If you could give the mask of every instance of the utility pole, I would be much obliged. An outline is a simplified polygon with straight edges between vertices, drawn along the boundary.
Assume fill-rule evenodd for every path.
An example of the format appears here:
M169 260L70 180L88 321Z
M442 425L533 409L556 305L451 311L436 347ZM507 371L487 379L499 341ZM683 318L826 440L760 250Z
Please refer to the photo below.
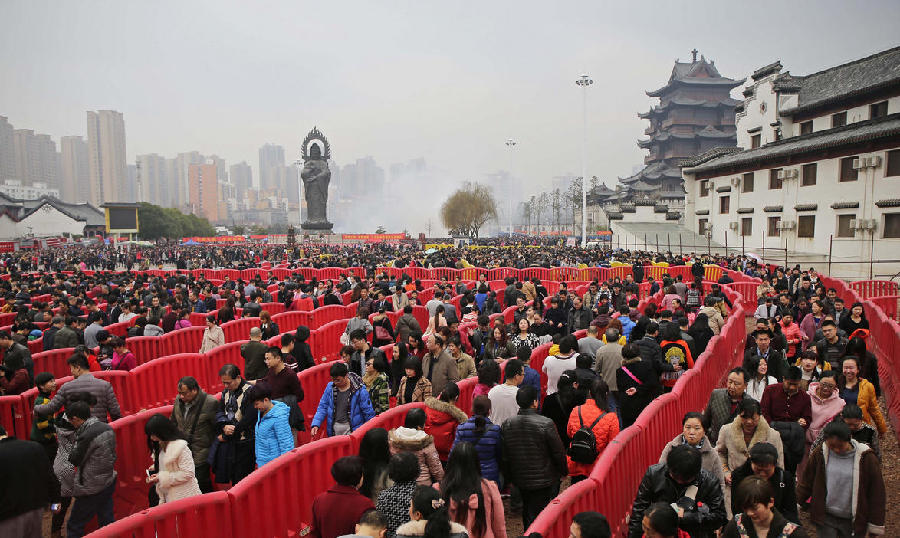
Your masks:
M586 221L587 222L586 202L587 190L586 151L587 139L587 103L586 99L588 86L594 83L588 74L583 74L576 80L576 84L582 88L583 100L583 123L582 156L582 238L581 245L583 249L586 245L587 239Z
M508 231L510 240L512 239L513 229L513 201L512 201L514 189L512 170L513 153L512 150L516 147L517 142L511 138L508 138L505 143L509 150L508 154L508 166L509 190L507 199L508 203L508 223L509 227Z

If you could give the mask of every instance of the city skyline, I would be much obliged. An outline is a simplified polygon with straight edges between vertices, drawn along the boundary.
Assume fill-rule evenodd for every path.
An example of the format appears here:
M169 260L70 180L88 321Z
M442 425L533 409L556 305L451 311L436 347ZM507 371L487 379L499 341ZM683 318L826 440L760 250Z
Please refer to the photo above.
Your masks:
M813 10L804 5L759 3L758 10L777 10L781 19L805 21L791 32L768 31L736 40L733 27L747 16L741 8L706 2L637 6L578 3L567 6L500 3L486 7L476 20L464 6L428 5L404 6L401 17L382 7L356 3L353 7L316 5L316 17L309 17L309 6L275 2L268 11L236 3L135 5L23 3L6 3L1 35L6 51L20 51L0 57L0 70L17 83L0 88L1 112L15 125L57 137L82 135L84 110L111 109L124 113L128 125L127 164L143 154L175 155L191 151L223 157L228 163L250 162L258 182L257 150L267 142L285 147L285 162L296 160L302 135L313 124L330 134L336 162L347 163L371 154L383 163L403 162L422 156L443 180L459 183L510 167L528 192L538 190L553 177L580 169L580 109L575 78L586 70L596 82L588 92L589 141L588 172L610 182L630 174L644 156L634 144L646 126L637 115L652 103L643 90L662 85L675 57L685 60L693 48L716 62L723 75L739 78L777 58L804 74L897 45L892 23L900 7L891 1L866 3L866 12L879 12L866 26L842 24L859 13L855 5L826 1ZM511 161L502 143L512 135L519 143ZM180 40L162 39L163 29ZM839 35L841 39L819 39L823 35Z

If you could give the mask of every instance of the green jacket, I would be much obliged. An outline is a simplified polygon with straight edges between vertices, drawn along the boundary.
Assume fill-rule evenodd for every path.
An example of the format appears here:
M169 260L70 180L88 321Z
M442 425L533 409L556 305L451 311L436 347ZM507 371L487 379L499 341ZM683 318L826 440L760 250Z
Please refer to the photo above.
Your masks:
M51 444L56 443L56 420L61 411L55 414L44 417L37 415L32 425L31 436L31 441L37 442L41 444ZM35 406L42 405L50 403L50 397L39 391L35 402Z
M389 396L390 392L388 379L385 373L380 373L369 383L365 383L369 393L373 409L376 415L378 415L388 410L390 406L389 401ZM364 382L366 381L364 377Z

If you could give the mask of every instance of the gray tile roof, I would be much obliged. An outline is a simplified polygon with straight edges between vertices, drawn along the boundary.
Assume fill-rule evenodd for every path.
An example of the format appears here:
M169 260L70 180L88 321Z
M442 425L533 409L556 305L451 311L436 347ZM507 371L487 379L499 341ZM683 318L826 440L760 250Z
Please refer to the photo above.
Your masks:
M796 156L801 154L863 142L896 137L900 134L900 112L887 116L832 129L814 132L807 135L783 139L755 149L739 151L714 158L694 166L685 164L683 171L687 173L705 173L731 167L774 161L787 156Z
M846 98L866 94L900 84L900 46L873 55L802 77L790 77L800 85L798 104L794 109L780 111L782 115L789 115L828 105Z
M46 196L35 200L28 200L22 201L22 205L26 210L22 217L22 219L32 214L45 204L49 204L61 212L78 221L84 221L86 226L105 226L105 213L87 203L79 204L74 204L63 202L53 197Z

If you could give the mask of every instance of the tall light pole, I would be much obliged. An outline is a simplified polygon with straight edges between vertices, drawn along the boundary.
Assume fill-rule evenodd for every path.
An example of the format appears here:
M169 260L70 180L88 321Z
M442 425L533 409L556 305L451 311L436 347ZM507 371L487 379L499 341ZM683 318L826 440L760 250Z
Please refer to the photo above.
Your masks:
M509 184L510 189L508 195L508 209L509 227L508 231L510 240L512 240L513 228L513 206L512 197L514 188L511 167L512 169L512 151L518 142L509 137L505 143L509 150L508 168Z
M586 159L587 120L586 97L586 91L589 85L593 84L593 80L587 74L583 74L576 80L576 84L582 88L583 98L583 129L582 152L582 237L581 246L585 247L587 242L586 225L587 220L586 209L587 184Z

